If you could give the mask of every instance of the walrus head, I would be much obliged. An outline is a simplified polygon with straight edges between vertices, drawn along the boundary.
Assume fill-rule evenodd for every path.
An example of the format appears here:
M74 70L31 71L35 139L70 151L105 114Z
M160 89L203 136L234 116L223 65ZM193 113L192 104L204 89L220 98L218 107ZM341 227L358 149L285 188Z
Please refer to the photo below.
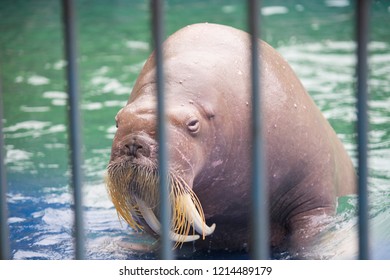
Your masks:
M156 235L160 235L159 208L159 184L158 161L158 150L156 130L155 88L153 85L142 89L142 93L119 111L116 117L117 131L113 141L111 156L107 169L106 184L113 203L119 215L135 230L145 230ZM184 242L197 240L213 233L215 229L215 224L207 227L201 203L192 189L194 178L198 175L204 160L202 150L202 130L207 129L207 122L212 116L212 112L206 109L199 110L198 106L191 100L185 100L187 106L183 106L183 103L177 102L168 106L167 119L169 162L169 172L168 176L171 210L172 216L170 237L178 245Z

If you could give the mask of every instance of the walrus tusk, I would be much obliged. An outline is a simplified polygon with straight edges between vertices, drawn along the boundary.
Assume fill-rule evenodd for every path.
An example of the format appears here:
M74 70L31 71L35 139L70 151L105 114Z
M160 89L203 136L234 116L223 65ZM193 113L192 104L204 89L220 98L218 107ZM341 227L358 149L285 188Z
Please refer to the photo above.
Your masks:
M213 224L209 227L204 221L197 210L196 209L194 204L192 201L190 194L186 194L184 195L183 196L184 202L186 206L187 210L187 212L185 212L192 216L191 217L193 221L193 225L196 232L203 235L203 239L206 236L211 235L214 231L216 226L215 223Z
M155 215L152 210L148 207L146 205L141 199L137 198L136 199L137 203L140 211L144 219L148 225L155 233L159 234L161 233L160 228L161 230L161 226L160 223ZM173 231L170 231L170 239L176 242L189 242L194 241L200 238L200 236L198 235L187 235L187 236L174 233Z

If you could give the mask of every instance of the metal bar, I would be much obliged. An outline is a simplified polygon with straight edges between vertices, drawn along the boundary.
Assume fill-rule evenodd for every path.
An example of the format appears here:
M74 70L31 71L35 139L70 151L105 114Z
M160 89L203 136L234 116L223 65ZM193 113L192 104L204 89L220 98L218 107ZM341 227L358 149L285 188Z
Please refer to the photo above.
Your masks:
M368 190L367 186L368 170L367 164L368 148L368 103L367 80L368 67L367 58L368 53L367 51L369 27L368 28L369 18L370 0L357 0L356 27L357 55L357 64L356 68L357 76L357 136L358 162L358 198L359 230L359 259L370 259L369 253L368 212Z
M0 181L0 185L1 183L0 190L0 260L10 259L10 247L9 243L10 241L9 235L8 220L8 212L6 194L7 196L7 181L6 177L5 156L5 147L3 131L3 97L1 79L0 75Z
M252 243L251 254L253 259L269 259L269 234L268 197L266 177L265 148L265 141L263 134L262 114L260 80L260 66L259 53L260 47L258 38L260 33L259 21L260 15L260 1L256 0L248 0L248 9L249 29L251 36L251 73L252 95L252 141L253 145L252 166Z
M159 164L160 204L160 215L161 227L160 244L161 248L160 253L160 258L167 260L174 258L172 247L172 243L169 236L171 220L171 208L169 200L168 169L168 153L166 145L167 139L165 120L165 101L164 97L165 93L163 58L164 23L164 12L163 8L164 4L164 0L152 0L152 17L153 35L155 51L157 88L157 125L158 137L159 155L158 160Z
M81 121L79 103L78 75L75 30L75 17L73 0L62 0L63 8L64 33L65 45L65 54L67 62L67 70L68 92L69 97L68 102L69 135L71 170L71 186L73 190L74 206L74 218L75 258L78 259L84 259L84 228L83 223L82 200L82 150L81 129L80 125Z

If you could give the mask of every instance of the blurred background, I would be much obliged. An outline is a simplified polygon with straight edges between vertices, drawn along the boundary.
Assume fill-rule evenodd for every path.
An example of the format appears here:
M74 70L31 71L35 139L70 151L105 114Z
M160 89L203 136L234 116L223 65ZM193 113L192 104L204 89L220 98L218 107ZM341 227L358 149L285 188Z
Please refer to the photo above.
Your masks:
M68 153L66 107L67 103L61 1L43 0L26 1L20 0L0 0L0 70L4 108L4 127L8 189L9 217L12 257L16 259L72 259L74 252L72 238L72 198L69 187ZM138 74L152 50L150 24L149 1L125 0L77 0L76 7L83 137L84 141L85 178L84 189L87 247L86 257L90 259L153 259L157 256L141 249L153 244L153 240L130 229L124 222L120 222L106 191L103 178L110 154L112 140L116 130L114 118L118 110L125 105ZM261 37L278 50L289 62L316 103L333 126L355 162L355 87L354 77L355 65L354 0L262 0ZM369 53L370 135L369 154L370 226L372 257L378 259L390 259L390 16L390 0L372 0ZM168 0L165 8L166 31L168 35L189 24L200 22L220 23L247 30L246 8L245 1L233 0ZM357 239L356 196L339 198L338 215L326 231L318 247L320 258L353 259L357 257ZM232 255L227 250L226 254L199 256L182 252L179 258L245 258L245 255ZM277 258L289 258L287 253Z

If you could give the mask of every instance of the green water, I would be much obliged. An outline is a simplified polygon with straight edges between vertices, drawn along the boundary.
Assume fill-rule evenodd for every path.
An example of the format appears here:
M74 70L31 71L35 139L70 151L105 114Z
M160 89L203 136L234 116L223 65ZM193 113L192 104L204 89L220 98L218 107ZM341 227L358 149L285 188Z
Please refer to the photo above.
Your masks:
M19 259L60 259L72 257L70 195L68 191L68 154L64 60L60 1L41 0L29 1L1 0L0 5L0 67L4 105L4 117L7 176L9 187L10 220L13 257ZM86 228L88 241L87 252L89 258L135 258L139 256L126 246L127 241L145 243L151 242L146 237L137 235L118 222L115 212L107 196L102 179L110 154L110 148L115 129L114 115L126 102L138 73L152 49L148 1L91 1L76 1L81 102L83 122L85 189ZM311 1L270 1L262 1L262 37L281 52L291 64L317 104L330 122L355 161L355 123L354 72L355 58L353 1L343 0ZM371 12L370 77L369 83L371 132L370 137L370 178L373 254L374 258L390 258L390 30L390 1L374 1ZM246 30L246 8L243 1L178 1L166 3L166 33L170 34L182 27L195 22L213 22L229 25ZM353 196L340 199L338 227L342 228L340 237L326 248L324 255L339 258L356 258L356 220L351 213L357 209Z

